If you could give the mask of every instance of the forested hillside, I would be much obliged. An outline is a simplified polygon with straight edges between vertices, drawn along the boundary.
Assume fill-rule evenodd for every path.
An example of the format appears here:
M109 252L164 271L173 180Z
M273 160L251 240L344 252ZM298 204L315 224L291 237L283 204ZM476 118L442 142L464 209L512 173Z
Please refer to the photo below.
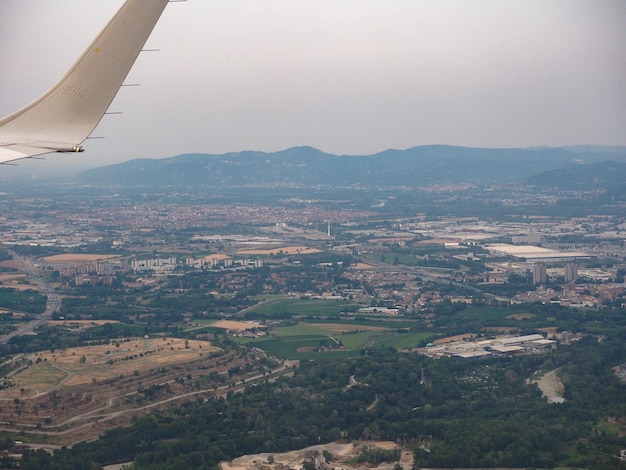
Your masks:
M333 440L390 439L414 448L416 465L430 467L539 467L626 468L626 464L614 458L625 445L612 423L626 418L626 388L613 373L613 367L626 361L623 333L600 341L592 336L548 354L476 362L444 358L436 360L386 349L364 351L360 357L347 360L304 362L293 377L249 388L243 393L229 393L226 398L190 401L168 412L137 419L132 427L107 432L99 441L56 452L53 457L47 457L43 451L33 452L24 457L22 469L97 468L93 463L121 462L135 459L134 468L155 470L216 468L218 462L249 453L286 451ZM558 369L565 384L565 404L548 404L535 385L529 385L526 379L535 372ZM351 375L360 384L349 387Z

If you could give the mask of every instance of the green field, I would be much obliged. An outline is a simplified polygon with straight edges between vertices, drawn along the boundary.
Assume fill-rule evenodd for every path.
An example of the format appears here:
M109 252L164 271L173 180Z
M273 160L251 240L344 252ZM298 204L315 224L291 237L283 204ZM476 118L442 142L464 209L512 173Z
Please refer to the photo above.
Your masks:
M68 376L68 372L66 372L52 364L43 362L41 363L29 368L24 372L19 375L18 383L18 387L29 388L36 387L35 392L40 392L50 390Z
M327 337L332 333L328 330L314 324L308 323L298 323L297 325L281 327L276 329L274 332L277 337L284 337L303 336L318 335L322 337Z
M243 339L238 342L244 345L249 344L264 350L270 354L278 357L292 359L320 359L341 356L352 356L361 354L361 350L366 348L386 346L400 349L416 347L421 340L425 340L431 335L427 333L398 332L397 327L392 329L383 329L379 327L375 330L358 329L359 325L353 325L356 329L342 332L337 330L345 329L347 322L329 323L301 323L295 325L280 327L273 330L274 337L267 339ZM305 351L298 351L298 348L318 348L323 345L330 349L321 352ZM341 350L340 346L346 348Z
M296 315L309 317L316 316L336 316L350 308L358 307L358 305L348 301L334 300L300 299L288 298L281 298L269 300L249 309L246 313L249 317L251 315L264 316L269 318L290 315Z
M0 308L16 311L36 314L44 312L46 307L46 298L37 292L31 289L23 291L11 288L1 287L0 290Z
M545 327L548 319L544 316L540 316L531 313L528 306L512 306L508 308L499 308L487 306L471 306L466 309L452 314L448 318L453 321L476 325L480 324L486 327L495 327L493 326L524 328L528 329Z
M469 306L459 311L452 308L439 316L438 325L428 331L415 331L416 321L411 319L375 318L341 315L347 308L359 306L345 301L306 300L282 297L270 299L248 311L254 313L259 320L277 318L288 320L290 324L274 328L272 332L273 337L253 340L245 339L238 340L242 344L250 344L260 348L277 357L293 359L304 359L359 355L363 349L378 347L391 347L397 349L415 348L436 336L443 336L448 322L463 323L472 331L488 328L500 327L530 329L545 325L545 319L531 313L527 307L500 308L485 306ZM323 344L331 348L321 352L303 351L297 348L318 347ZM346 348L334 350L336 343ZM294 323L293 317L300 317L301 321Z

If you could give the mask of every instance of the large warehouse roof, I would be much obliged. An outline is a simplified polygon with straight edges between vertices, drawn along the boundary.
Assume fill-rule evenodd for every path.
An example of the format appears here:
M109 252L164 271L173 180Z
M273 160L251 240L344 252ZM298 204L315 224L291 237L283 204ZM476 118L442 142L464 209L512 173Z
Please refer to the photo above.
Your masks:
M531 341L543 340L545 338L539 334L533 334L529 335L521 336L506 338L499 339L495 341L505 346L522 343L526 342Z
M513 245L501 243L487 245L486 248L491 251L529 260L559 259L578 258L588 258L592 256L588 253L576 251L558 251L531 245Z

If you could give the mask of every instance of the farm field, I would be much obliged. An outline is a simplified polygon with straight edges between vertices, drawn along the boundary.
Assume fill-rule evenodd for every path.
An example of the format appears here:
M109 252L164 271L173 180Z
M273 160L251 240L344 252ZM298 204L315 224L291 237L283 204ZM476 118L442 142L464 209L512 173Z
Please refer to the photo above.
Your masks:
M28 280L26 275L21 273L12 273L8 274L0 274L0 284L4 287L10 287L14 289L18 289L23 290L28 289L32 289L33 287Z

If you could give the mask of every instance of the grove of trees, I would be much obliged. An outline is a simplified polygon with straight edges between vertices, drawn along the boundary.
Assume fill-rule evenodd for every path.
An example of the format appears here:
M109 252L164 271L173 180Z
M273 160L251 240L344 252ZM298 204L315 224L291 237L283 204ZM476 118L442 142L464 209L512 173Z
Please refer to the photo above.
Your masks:
M626 468L626 463L615 458L626 441L610 423L626 419L626 386L613 374L613 367L626 361L625 334L616 334L601 341L591 335L549 354L484 360L477 362L446 358L436 360L387 348L363 351L361 356L350 359L304 362L291 378L286 377L219 398L188 401L169 410L136 419L131 427L108 431L96 442L80 444L47 457L35 452L24 455L23 468L95 468L94 463L101 464L134 460L134 470L197 469L216 468L220 461L251 453L285 451L336 440L389 439L414 448L416 467L539 467ZM525 380L533 371L559 369L565 384L565 404L548 404L536 386ZM427 450L415 444L426 439L433 445ZM348 387L349 377L354 375L360 385Z

